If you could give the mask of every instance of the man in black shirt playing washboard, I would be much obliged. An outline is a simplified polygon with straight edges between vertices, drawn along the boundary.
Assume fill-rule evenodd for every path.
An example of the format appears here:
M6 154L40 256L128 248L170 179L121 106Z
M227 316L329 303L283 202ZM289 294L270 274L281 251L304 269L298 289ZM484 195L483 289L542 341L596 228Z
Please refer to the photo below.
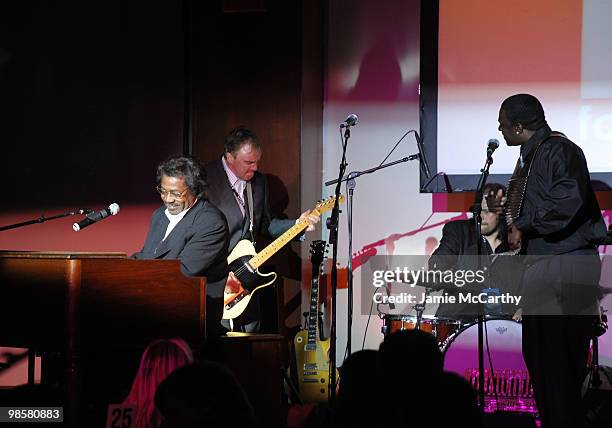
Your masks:
M587 357L594 319L599 307L598 285L601 268L596 244L606 236L605 224L592 187L585 157L581 149L562 134L551 130L546 121L543 108L538 99L529 94L517 94L508 98L502 103L499 114L499 128L508 146L520 146L520 156L508 188L508 199L506 205L510 246L520 246L525 257L526 267L523 279L523 354L533 383L536 401L542 418L542 427L581 427L584 416L581 404L581 385L587 370Z

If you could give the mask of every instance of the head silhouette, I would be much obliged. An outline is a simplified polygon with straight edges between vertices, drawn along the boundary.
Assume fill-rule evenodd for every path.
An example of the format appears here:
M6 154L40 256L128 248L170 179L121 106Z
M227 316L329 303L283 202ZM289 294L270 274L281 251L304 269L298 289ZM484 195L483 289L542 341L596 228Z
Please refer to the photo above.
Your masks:
M210 361L203 361L197 364L188 365L173 372L159 387L155 396L155 402L164 420L162 428L190 428L226 426L254 426L255 419L253 410L244 391L230 370L218 363Z
M157 387L170 373L179 368L193 362L193 354L189 346L184 340L177 338L171 339L159 339L151 343L144 351L129 394L123 404L135 407L134 427L141 428L160 427L161 419L159 413L155 407L154 398Z

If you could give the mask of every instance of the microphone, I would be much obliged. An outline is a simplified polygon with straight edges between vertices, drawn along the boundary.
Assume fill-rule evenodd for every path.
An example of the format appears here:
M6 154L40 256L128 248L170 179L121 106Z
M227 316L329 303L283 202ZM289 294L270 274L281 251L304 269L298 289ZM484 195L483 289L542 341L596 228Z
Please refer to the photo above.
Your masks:
M425 154L424 147L422 143L422 141L417 131L415 130L414 132L417 145L419 153L419 162L422 170L427 178L430 178L431 174L430 170Z
M340 128L345 128L349 127L354 126L358 123L358 116L355 114L350 114L340 126Z
M77 232L84 228L105 218L111 215L116 215L120 211L120 207L117 203L113 203L107 208L98 212L94 212L87 214L86 218L78 222L73 224L73 229Z
M490 157L491 157L493 153L499 146L499 141L496 139L489 139L488 141L487 152L487 156Z

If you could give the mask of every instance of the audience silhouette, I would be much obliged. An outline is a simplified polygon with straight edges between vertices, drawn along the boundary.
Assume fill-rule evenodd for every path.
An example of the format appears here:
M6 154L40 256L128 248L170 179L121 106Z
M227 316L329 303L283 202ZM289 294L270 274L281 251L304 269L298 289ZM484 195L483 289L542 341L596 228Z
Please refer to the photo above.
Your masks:
M406 330L393 333L385 338L379 349L378 367L379 389L384 392L384 396L376 406L380 414L380 425L407 427L422 426L445 428L449 426L482 427L482 422L476 402L476 394L468 383L462 378L454 374L443 372L443 357L437 342L431 334L418 330Z
M129 394L122 404L129 406L133 406L135 410L134 428L158 428L161 424L161 417L155 406L154 397L159 384L173 371L194 361L192 350L186 342L178 337L171 339L159 339L151 343L144 351Z
M230 370L218 363L210 361L204 361L199 363L182 367L171 374L160 384L155 397L155 402L163 418L162 428L241 427L252 427L256 425L253 408L249 402L244 391Z
M371 426L378 426L379 415L376 411L377 407L377 399L379 388L379 381L377 371L379 352L375 350L363 350L351 354L345 361L341 368L339 387L336 404L336 421L335 426L340 427Z

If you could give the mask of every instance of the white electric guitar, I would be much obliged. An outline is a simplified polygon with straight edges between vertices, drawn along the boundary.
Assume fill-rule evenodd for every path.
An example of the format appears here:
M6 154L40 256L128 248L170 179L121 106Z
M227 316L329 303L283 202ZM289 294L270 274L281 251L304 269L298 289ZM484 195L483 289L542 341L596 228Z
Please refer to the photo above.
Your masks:
M257 253L252 243L248 240L239 241L228 257L229 273L224 292L224 298L223 319L234 319L244 312L249 303L254 292L273 283L277 276L275 272L261 274L257 269L266 261L310 225L307 220L303 219L298 222L261 251ZM319 214L332 209L335 203L335 197L333 196L316 204L312 211ZM270 278L265 284L258 285L249 292L248 288L254 284L259 277ZM340 195L339 204L344 202L344 196Z

